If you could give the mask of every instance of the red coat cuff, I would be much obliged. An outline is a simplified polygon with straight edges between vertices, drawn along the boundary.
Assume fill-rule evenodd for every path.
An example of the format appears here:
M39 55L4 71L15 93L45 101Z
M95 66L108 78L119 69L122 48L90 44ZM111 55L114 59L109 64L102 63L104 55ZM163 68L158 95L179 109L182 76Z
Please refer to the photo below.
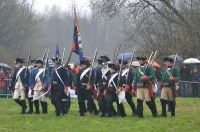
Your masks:
M149 81L150 80L148 76L145 76L145 81Z
M133 85L132 90L136 91L136 86L134 86Z
M172 79L173 82L176 82L176 78L174 76Z

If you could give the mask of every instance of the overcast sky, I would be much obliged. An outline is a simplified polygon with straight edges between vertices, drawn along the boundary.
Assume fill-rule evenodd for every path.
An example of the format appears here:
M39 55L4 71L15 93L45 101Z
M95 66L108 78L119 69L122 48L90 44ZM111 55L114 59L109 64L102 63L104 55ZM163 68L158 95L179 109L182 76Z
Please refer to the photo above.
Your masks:
M62 9L60 10L67 11L71 11L72 9L72 5L74 5L75 3L77 10L80 10L84 12L86 11L86 12L90 13L90 11L89 4L90 0L33 0L34 1L35 10L42 13L44 12L45 7L50 7L50 8L54 5L56 5L60 7ZM31 0L29 0L31 1L33 1Z

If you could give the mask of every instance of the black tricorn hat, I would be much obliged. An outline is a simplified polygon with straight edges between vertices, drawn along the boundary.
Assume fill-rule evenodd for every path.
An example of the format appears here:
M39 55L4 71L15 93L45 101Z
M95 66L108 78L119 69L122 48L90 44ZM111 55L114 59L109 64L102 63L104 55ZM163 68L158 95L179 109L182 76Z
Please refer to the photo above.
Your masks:
M34 59L30 60L32 65L34 62L35 64L36 58L33 58Z
M41 58L38 59L36 59L35 63L38 64L44 64L44 60L43 62Z
M116 70L118 69L118 67L115 63L111 62L109 64L108 62L108 67L113 69Z
M100 56L98 59L98 64L100 64L110 61L110 59L106 56L108 55L103 55L105 56Z
M54 57L53 56L52 61L58 64L59 63L61 63L61 58L59 57Z
M137 56L136 59L139 60L147 60L148 58L148 57L143 55L141 56Z
M168 61L173 63L174 61L174 59L170 57L166 57L162 59L165 61Z
M80 64L83 65L90 65L90 60L86 57L84 57L83 60L80 61Z
M20 63L26 63L27 62L24 58L18 57L17 56L15 63L15 64Z

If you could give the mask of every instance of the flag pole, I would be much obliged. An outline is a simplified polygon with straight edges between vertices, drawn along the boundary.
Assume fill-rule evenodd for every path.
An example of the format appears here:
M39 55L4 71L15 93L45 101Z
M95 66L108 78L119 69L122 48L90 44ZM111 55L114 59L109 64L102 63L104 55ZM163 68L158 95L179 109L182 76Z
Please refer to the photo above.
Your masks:
M65 63L65 67L67 67L71 58L73 50L72 52L72 48L71 51L66 64Z

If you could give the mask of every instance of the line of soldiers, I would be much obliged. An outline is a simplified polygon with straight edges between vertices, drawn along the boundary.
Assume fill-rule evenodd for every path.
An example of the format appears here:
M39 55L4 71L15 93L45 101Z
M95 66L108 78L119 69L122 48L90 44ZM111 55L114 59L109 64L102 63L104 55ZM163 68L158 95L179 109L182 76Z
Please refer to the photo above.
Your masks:
M119 66L111 61L107 56L100 56L98 59L99 68L95 70L91 67L91 63L89 59L85 57L80 63L81 69L76 75L74 86L74 89L78 96L78 103L80 116L84 116L87 111L97 116L101 111L101 117L107 117L118 116L123 117L127 116L123 105L120 101L119 94L124 91L125 97L132 111L132 116L143 117L143 101L145 101L152 113L152 117L158 117L155 100L155 95L152 88L155 82L155 75L153 66L148 64L147 57L145 56L140 56L136 57L140 64L136 69L134 75L133 71L128 69L128 61L122 61L122 74L119 74ZM68 111L70 106L69 87L72 87L70 79L73 76L69 76L70 73L67 68L62 65L59 57L52 58L54 65L54 69L52 70L50 80L48 76L49 75L48 70L43 67L44 63L41 59L37 59L34 63L35 68L29 72L23 64L26 63L25 59L17 57L16 62L18 68L15 69L11 85L10 87L15 90L14 91L13 99L22 107L22 114L24 114L27 108L25 100L25 95L26 91L29 91L29 113L33 113L33 100L36 110L35 114L39 114L39 100L41 103L42 109L42 113L47 113L47 102L44 95L46 90L51 92L51 102L55 107L55 112L56 116L60 116L61 113L65 115ZM171 110L171 116L175 116L175 98L177 95L175 89L175 84L179 79L179 72L173 65L174 59L169 57L164 57L164 68L162 72L161 87L161 98L160 98L162 109L162 113L159 117L166 117L166 105L169 99ZM136 91L137 103L137 108L136 108L132 98ZM94 99L98 99L99 111L97 108ZM115 102L117 106L117 110L116 111L112 103ZM85 104L85 100L87 100L87 105Z

